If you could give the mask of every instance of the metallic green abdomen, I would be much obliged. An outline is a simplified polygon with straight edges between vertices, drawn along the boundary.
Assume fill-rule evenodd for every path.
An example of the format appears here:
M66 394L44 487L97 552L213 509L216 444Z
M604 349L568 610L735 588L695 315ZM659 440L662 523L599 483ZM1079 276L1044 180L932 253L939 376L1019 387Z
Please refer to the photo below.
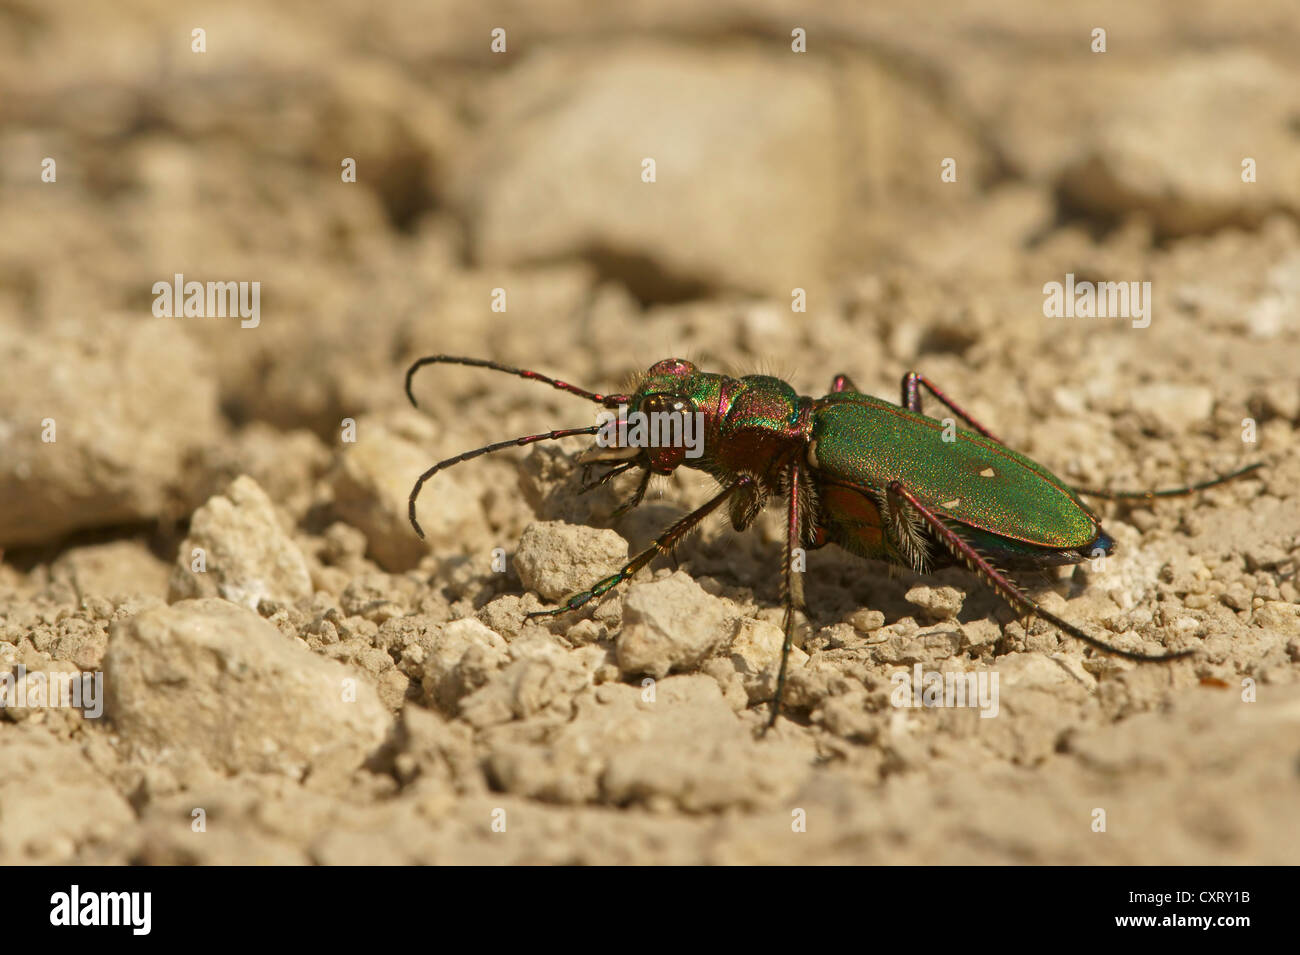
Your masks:
M944 519L1037 547L1057 549L1085 547L1096 539L1100 528L1067 485L1043 466L979 434L959 429L948 430L953 440L944 440L944 423L865 395L851 393L829 395L815 404L810 460L825 480L881 493L891 481L899 480ZM863 526L861 548L872 549L875 543L869 526Z

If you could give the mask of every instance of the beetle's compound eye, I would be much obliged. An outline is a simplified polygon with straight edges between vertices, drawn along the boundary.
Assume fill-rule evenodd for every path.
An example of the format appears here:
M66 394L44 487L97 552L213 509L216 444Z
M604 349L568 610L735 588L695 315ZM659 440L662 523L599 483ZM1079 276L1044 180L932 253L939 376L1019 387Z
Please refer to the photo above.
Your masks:
M643 417L641 439L645 442L650 469L656 473L667 474L683 464L688 456L692 458L699 456L703 440L694 403L688 397L667 393L653 393L642 399L638 409ZM633 433L629 427L629 436Z
M693 402L687 397L663 393L654 393L646 396L642 401L639 408L645 415L663 414L680 415L693 414L696 410Z

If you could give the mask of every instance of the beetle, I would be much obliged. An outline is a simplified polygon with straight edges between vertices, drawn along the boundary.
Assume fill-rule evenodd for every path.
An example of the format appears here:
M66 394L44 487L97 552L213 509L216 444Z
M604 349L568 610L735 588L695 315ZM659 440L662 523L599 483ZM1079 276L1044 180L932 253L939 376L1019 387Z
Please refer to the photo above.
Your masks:
M558 608L529 613L529 619L568 613L609 592L678 544L684 536L725 503L733 528L744 532L773 499L785 505L783 649L768 727L779 717L796 615L805 606L797 553L833 543L859 556L905 567L920 574L960 564L979 577L1015 611L1040 617L1066 634L1104 652L1135 661L1165 662L1188 657L1192 650L1150 654L1114 647L1039 605L1006 572L1066 565L1113 553L1114 542L1082 497L1154 499L1188 494L1241 477L1261 467L1259 462L1197 484L1157 491L1116 492L1073 487L1040 464L1010 448L922 374L914 371L903 376L899 405L860 392L846 374L835 376L829 393L818 399L798 394L786 381L765 374L737 377L702 371L689 361L672 357L653 364L632 393L603 395L533 371L483 359L434 354L415 361L406 373L406 395L416 405L411 383L417 370L431 364L453 364L484 368L544 384L610 409L630 409L675 425L672 434L687 434L693 420L703 423L703 448L698 457L690 457L682 442L654 445L600 441L577 459L585 467L584 492L631 470L640 470L639 485L616 513L639 505L652 478L685 467L709 473L722 487L712 498L671 525L621 569L566 599ZM610 434L599 424L527 435L481 447L438 462L418 477L409 497L409 521L423 538L415 503L424 484L441 470L491 452L574 436ZM950 427L922 412L923 390L949 409L967 428ZM608 468L592 481L592 467Z

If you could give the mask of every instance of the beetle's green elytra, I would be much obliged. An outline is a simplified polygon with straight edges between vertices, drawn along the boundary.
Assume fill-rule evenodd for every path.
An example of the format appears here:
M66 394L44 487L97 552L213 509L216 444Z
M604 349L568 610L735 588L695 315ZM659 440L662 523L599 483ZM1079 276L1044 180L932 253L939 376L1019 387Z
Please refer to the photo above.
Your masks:
M586 468L585 492L631 470L640 470L640 482L618 512L639 505L653 476L685 467L709 473L722 487L715 496L671 526L617 572L565 600L560 607L528 615L536 618L572 611L612 590L676 544L706 517L726 503L733 528L743 532L774 498L785 505L784 646L768 727L779 717L796 612L803 609L803 590L796 552L833 543L857 555L904 566L919 573L958 563L977 575L1017 612L1034 614L1098 650L1139 661L1170 661L1191 655L1192 649L1153 655L1113 647L1040 606L1007 575L1005 570L1065 565L1112 553L1114 544L1082 497L1151 499L1186 494L1236 479L1262 466L1257 463L1194 485L1157 491L1111 492L1074 488L1042 465L1011 449L918 372L905 374L898 406L859 392L846 375L838 375L823 398L800 396L785 380L763 375L736 377L700 371L689 361L668 358L651 366L633 393L604 395L534 372L483 359L438 355L418 359L406 373L406 392L413 405L412 380L418 368L439 363L480 367L543 383L610 409L624 409L669 421L681 415L703 423L702 452L688 456L683 445L598 444L578 459ZM565 437L602 433L596 425L526 435L468 451L435 464L417 478L409 499L409 520L421 537L415 505L422 486L440 470L487 453ZM922 412L922 389L947 407L967 428L951 428ZM591 468L608 468L593 480Z
M816 403L812 435L821 472L830 480L882 488L892 480L904 480L943 516L968 527L1044 548L1065 549L1086 547L1094 541L1099 530L1096 520L1067 485L1040 464L973 431L957 429L952 442L944 442L942 422L868 396L840 392Z

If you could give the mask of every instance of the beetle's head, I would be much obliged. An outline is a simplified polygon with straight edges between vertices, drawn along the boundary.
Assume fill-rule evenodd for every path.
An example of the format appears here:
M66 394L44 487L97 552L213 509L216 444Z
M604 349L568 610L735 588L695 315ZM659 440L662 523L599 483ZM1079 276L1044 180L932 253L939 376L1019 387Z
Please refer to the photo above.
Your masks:
M701 414L697 369L691 362L680 359L665 359L653 365L630 398L624 421L616 419L598 435L597 444L579 459L582 463L627 461L638 458L642 465L659 474L669 474L688 460L701 457L704 438L704 420Z

